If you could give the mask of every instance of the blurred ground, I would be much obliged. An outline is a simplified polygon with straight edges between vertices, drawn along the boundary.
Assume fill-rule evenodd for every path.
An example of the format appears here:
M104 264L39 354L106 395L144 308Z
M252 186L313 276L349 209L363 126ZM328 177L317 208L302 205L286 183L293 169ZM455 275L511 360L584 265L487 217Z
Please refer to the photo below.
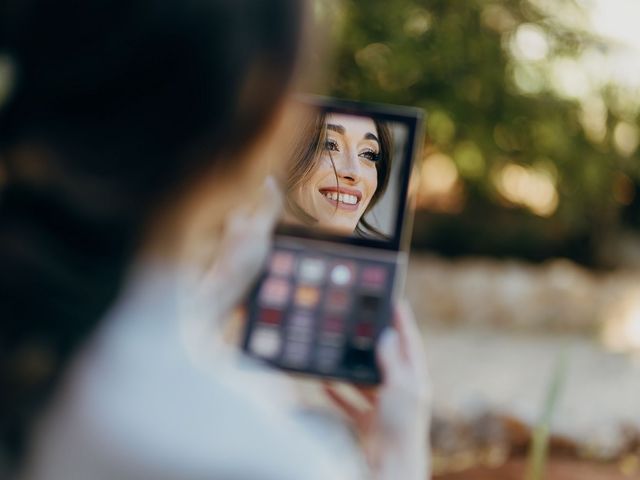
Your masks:
M539 418L550 379L558 354L565 348L569 354L569 367L564 389L554 416L554 432L568 437L580 443L582 447L603 458L615 457L624 447L624 429L630 427L640 428L640 363L631 361L625 355L606 352L589 339L566 335L541 334L528 335L493 329L456 327L450 330L427 328L426 341L436 398L435 407L440 418L463 421L490 412L513 416L528 424L533 424Z
M635 350L640 332L640 271L593 272L563 260L536 265L513 261L474 259L450 261L431 256L415 255L411 259L406 289L423 329L435 391L435 417L433 433L436 472L453 471L480 464L501 465L515 454L525 455L530 429L540 416L547 391L560 351L568 354L568 370L553 420L552 454L587 461L613 464L612 474L628 473L627 478L640 478L640 358ZM590 478L555 473L550 479Z
M588 464L579 463L575 461L562 460L554 462L549 468L547 474L549 479L572 480L627 480L634 477L623 474L614 467L606 465ZM495 480L497 474L501 480L522 480L525 476L525 464L521 461L510 461L502 467L498 475L494 469L481 467L466 471L457 473L452 473L445 476L438 476L436 480Z

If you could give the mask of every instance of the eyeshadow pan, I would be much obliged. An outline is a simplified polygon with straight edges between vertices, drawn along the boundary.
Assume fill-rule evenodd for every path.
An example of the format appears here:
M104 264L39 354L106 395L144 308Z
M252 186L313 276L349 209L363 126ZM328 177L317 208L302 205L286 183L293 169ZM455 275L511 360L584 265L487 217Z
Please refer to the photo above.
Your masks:
M282 358L283 363L288 366L298 368L304 368L308 363L310 352L310 344L299 342L291 341L286 344Z
M262 309L260 313L259 319L260 323L268 325L277 326L281 324L283 318L283 314L281 311L272 309Z
M254 331L250 341L249 350L260 357L270 359L276 357L279 352L281 344L281 341L278 329L271 327L257 327Z
M350 263L339 263L334 265L331 271L330 277L331 281L334 285L343 286L351 285L353 281L355 275L355 271L354 266Z
M357 318L362 321L373 321L376 319L382 300L381 298L375 295L367 294L362 294L358 296L357 303Z
M344 317L333 315L329 315L323 319L322 326L318 342L320 345L336 347L340 347L344 343L345 337L345 330L346 326Z
M277 251L271 256L270 265L270 272L275 275L285 276L289 276L293 272L295 264L295 257L293 253L284 251Z
M313 331L310 329L296 327L294 328L289 328L287 331L287 341L292 341L296 342L309 343L312 341Z
M386 282L387 275L387 271L384 267L378 266L368 266L363 269L361 279L363 286L365 286L377 289L383 288Z
M303 311L296 311L291 314L290 321L289 321L291 326L298 326L311 328L313 324L313 317L310 313Z
M354 346L361 349L365 349L372 348L373 346L374 327L372 323L368 322L362 322L356 325L354 333L354 337L352 340Z
M370 322L360 322L356 327L355 331L355 335L358 337L365 337L369 338L373 337L374 332L374 328L372 323Z
M317 352L316 363L319 370L324 372L333 371L338 364L341 357L341 353L340 349L332 347L320 347Z
M282 306L286 304L290 295L291 287L288 281L278 278L268 278L262 286L260 293L260 299L262 304L273 306Z
M320 291L318 288L309 286L301 286L296 290L295 299L295 303L300 307L311 309L315 307L318 303L320 298Z
M340 333L344 331L344 327L345 323L343 318L338 316L329 316L324 319L323 324L323 331L326 332Z
M325 305L327 310L334 311L342 312L348 309L350 301L350 296L348 292L343 290L330 290L327 294Z
M299 277L302 282L316 284L320 283L324 280L326 265L324 260L317 258L305 258L300 262L299 271Z

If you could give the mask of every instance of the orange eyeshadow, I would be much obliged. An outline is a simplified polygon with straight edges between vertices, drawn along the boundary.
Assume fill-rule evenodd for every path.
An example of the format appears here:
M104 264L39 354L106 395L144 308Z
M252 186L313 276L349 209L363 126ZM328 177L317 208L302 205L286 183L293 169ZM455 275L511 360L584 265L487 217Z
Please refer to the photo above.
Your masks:
M311 308L315 307L318 303L320 298L320 291L318 288L309 286L301 286L296 290L295 297L295 301L296 305L306 308Z

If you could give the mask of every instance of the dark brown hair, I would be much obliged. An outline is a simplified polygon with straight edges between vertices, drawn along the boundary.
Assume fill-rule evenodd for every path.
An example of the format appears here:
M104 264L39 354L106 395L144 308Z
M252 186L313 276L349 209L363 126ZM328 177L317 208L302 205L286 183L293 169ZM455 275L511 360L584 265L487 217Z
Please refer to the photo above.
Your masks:
M251 142L266 125L290 84L297 58L303 14L301 0L86 0L82 1L0 0L0 55L15 68L14 85L7 101L0 108L0 478L3 459L16 464L32 421L49 394L74 351L94 328L117 294L128 266L136 252L146 225L162 205L205 172L242 168L232 154Z
M306 124L302 125L299 134L300 140L295 149L292 163L288 174L286 190L287 196L285 207L292 214L306 224L313 225L317 220L306 212L291 199L290 193L307 180L317 166L319 158L323 151L326 139L326 113L321 113L310 117ZM381 239L388 239L387 235L380 231L366 220L365 216L377 203L384 194L387 188L391 171L392 157L392 136L388 125L384 122L373 119L378 135L380 150L375 164L377 176L377 187L366 209L360 219L355 230L356 234L364 237L373 235ZM331 160L337 184L338 175L332 158Z

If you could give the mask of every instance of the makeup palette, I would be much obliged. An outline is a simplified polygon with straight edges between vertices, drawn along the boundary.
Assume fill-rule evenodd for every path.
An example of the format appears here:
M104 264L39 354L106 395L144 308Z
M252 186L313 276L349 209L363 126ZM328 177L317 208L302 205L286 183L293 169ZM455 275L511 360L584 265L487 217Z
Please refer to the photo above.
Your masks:
M268 267L260 284L257 300L252 307L252 333L246 338L246 350L252 355L284 368L304 372L322 372L334 377L348 378L368 383L377 382L378 374L373 362L376 339L390 318L391 300L390 296L395 270L395 263L356 259L351 255L341 255L316 249L311 253L303 246L288 245L276 247L267 263ZM287 268L281 268L286 262Z
M393 302L401 291L407 259L406 249L409 229L408 200L409 177L420 140L422 111L410 108L369 105L314 97L303 101L322 113L333 136L346 131L345 137L336 137L333 162L337 169L328 178L339 183L331 191L333 204L320 196L307 205L298 205L307 215L306 224L282 223L277 229L273 247L262 274L249 297L243 349L249 355L284 370L375 385L381 380L375 354L377 341L382 331L391 324ZM341 177L339 152L349 150L347 134L359 135L360 142L357 146L362 153L356 157L362 172L375 168L378 180L382 174L388 175L380 195L369 197L380 184L380 180L370 188L353 173ZM322 229L323 222L331 223L323 215L322 208L343 221L354 216L352 233L346 234L335 228ZM366 149L381 147L376 156L368 155ZM383 139L387 157L381 159ZM315 188L311 195L321 195ZM369 202L366 208L358 202ZM315 227L309 218L317 219ZM388 162L383 169L381 161ZM320 210L311 212L318 205Z

